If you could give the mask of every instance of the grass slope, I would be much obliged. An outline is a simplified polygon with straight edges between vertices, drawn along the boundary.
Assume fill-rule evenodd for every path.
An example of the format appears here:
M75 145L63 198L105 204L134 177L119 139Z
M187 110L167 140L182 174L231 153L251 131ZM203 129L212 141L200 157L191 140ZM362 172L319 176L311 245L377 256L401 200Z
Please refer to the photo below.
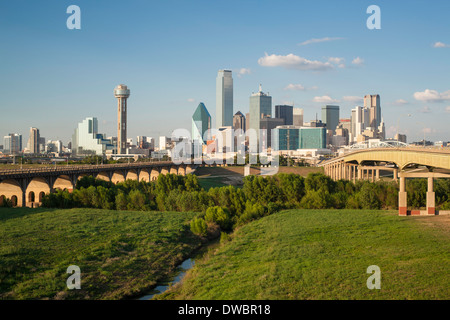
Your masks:
M159 299L429 299L450 299L449 255L450 249L448 228L444 228L439 224L449 224L449 217L399 217L394 212L346 210L289 210L272 215L246 225L235 232L233 240L208 255L189 272L182 285L159 297ZM370 265L378 265L381 270L381 290L368 290L366 283L370 275L365 272Z
M195 213L126 212L91 209L74 209L64 210L19 208L11 209L0 208L0 299L115 299L132 296L154 285L159 280L175 269L176 265L200 246L200 242L189 233L187 222L194 217ZM68 290L65 283L70 275L65 272L70 265L78 265L81 269L81 290Z

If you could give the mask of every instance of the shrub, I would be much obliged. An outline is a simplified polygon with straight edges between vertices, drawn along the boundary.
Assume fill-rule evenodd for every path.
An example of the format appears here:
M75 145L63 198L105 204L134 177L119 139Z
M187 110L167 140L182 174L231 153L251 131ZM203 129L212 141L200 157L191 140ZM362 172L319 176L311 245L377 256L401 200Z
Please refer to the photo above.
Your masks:
M208 222L214 222L218 224L222 230L230 230L232 226L232 222L230 213L228 209L217 206L213 206L215 207L210 207L206 210L205 221Z
M206 237L207 235L207 225L204 219L200 218L194 218L190 223L190 229L194 234L199 236Z

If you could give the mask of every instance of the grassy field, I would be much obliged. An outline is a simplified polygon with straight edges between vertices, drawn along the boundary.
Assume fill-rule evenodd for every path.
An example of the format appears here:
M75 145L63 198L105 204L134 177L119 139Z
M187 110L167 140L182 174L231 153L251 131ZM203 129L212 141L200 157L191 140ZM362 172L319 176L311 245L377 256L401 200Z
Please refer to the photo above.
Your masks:
M236 231L231 242L225 243L201 260L196 262L196 266L188 273L182 284L157 298L162 299L384 299L450 299L450 216L416 217L399 217L395 212L346 210L290 210L277 213L246 225ZM371 274L365 273L370 265L378 265L381 271L381 289L368 290L366 283Z
M187 222L197 215L193 213L126 212L91 209L75 209L63 210L18 208L12 209L0 208L0 299L116 299L133 296L151 287L174 270L176 266L200 246L199 240L191 235ZM70 265L78 265L81 270L81 290L68 290L65 283L70 275L65 272Z

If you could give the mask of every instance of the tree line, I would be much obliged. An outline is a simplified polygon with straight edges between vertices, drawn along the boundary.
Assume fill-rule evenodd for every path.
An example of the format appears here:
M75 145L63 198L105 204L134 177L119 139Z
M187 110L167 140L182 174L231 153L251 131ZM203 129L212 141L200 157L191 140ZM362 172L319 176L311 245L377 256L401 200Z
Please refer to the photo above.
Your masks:
M396 182L380 182L359 181L355 182L344 180L335 181L321 173L311 173L305 178L299 175L281 173L273 176L246 176L242 188L228 186L212 188L207 191L202 188L196 175L191 174L183 176L173 174L159 175L157 180L153 182L130 180L116 184L88 176L81 178L77 183L73 192L58 190L43 197L42 206L54 208L64 208L83 207L119 210L202 212L197 218L191 221L191 229L194 233L204 236L216 234L218 230L228 232L241 225L283 209L303 208L308 209L397 209L398 201L398 186ZM408 204L414 208L426 207L426 197L427 183L426 179L412 179L407 182ZM435 183L436 205L437 209L450 209L450 179L437 179Z

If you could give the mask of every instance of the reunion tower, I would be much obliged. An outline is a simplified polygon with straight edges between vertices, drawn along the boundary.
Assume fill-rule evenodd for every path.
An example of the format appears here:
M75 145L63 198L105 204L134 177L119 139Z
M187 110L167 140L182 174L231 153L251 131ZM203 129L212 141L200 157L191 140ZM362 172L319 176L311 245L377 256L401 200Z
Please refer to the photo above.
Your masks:
M126 154L127 136L127 100L130 95L130 91L126 85L120 84L114 90L114 95L118 100L118 124L117 147L117 154Z

